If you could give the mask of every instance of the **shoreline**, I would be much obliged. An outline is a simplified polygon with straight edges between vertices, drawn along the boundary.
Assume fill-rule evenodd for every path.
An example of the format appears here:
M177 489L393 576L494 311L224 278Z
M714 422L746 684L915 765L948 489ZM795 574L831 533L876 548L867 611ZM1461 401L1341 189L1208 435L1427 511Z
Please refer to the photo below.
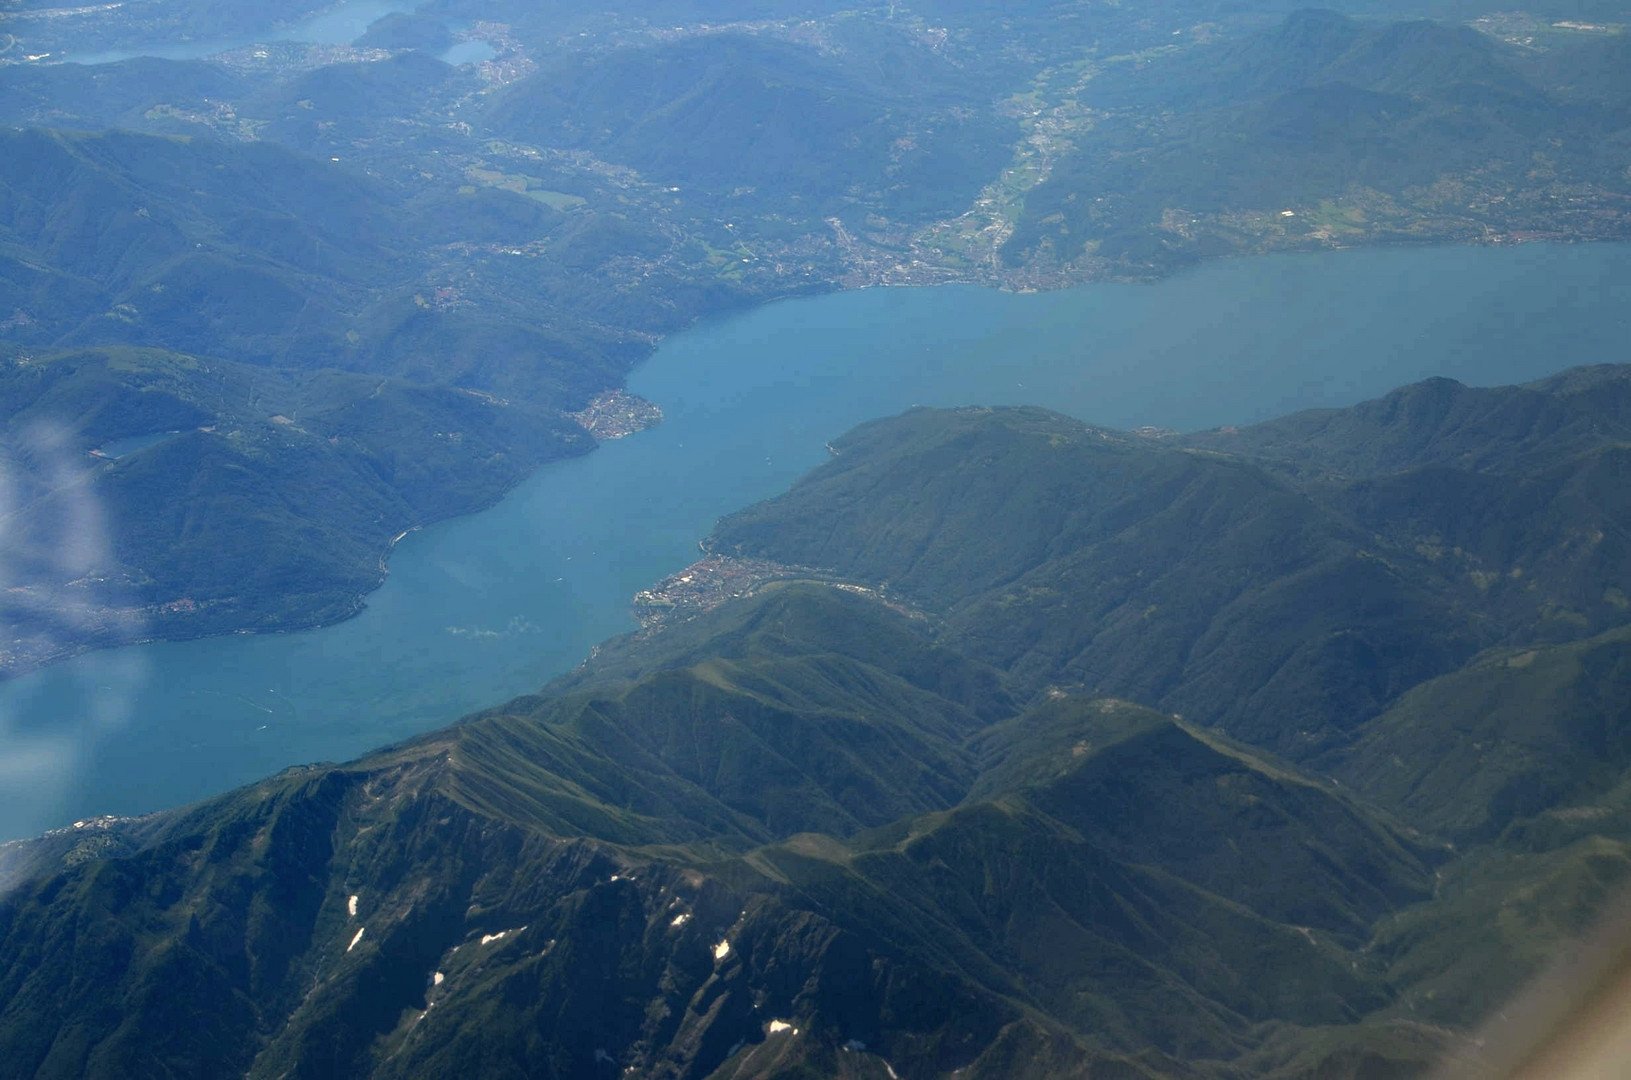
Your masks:
M181 702L195 685L213 687L218 693L242 687L258 700L265 687L277 685L280 698L285 682L317 689L301 690L305 696L299 726L278 737L278 750L264 741L275 737L252 735L261 718L246 719L241 733L256 760L345 759L368 748L400 740L405 719L431 730L505 696L536 692L555 672L566 673L594 648L640 626L628 608L633 594L705 557L706 551L696 551L696 539L711 532L713 518L766 497L774 497L796 478L804 468L832 459L823 442L833 432L904 408L910 397L903 397L899 406L887 404L897 391L894 377L873 381L869 376L853 384L829 377L814 384L816 400L805 402L807 393L792 373L829 372L833 376L851 372L857 375L889 373L897 355L913 377L931 387L945 386L950 397L1011 404L1016 393L1077 414L1092 414L1097 391L1070 399L1038 397L1036 390L1015 390L993 358L1002 357L1007 339L992 341L972 355L964 366L919 368L912 359L934 331L940 343L961 340L963 325L955 313L966 310L974 315L981 307L967 294L924 291L886 303L882 297L868 302L857 297L815 299L810 307L744 323L744 330L709 331L681 342L676 335L661 361L642 370L630 383L652 399L688 403L675 406L670 432L599 459L582 454L589 465L576 471L546 472L536 469L524 479L537 485L541 472L549 479L521 499L529 508L520 532L512 526L524 519L496 518L504 531L490 534L483 526L461 527L445 553L436 541L426 540L411 556L414 566L420 565L420 551L433 561L501 553L480 539L491 535L504 552L517 551L513 564L509 559L489 565L480 584L437 577L435 587L482 593L471 610L497 620L491 624L500 627L524 602L526 613L537 619L536 610L551 620L550 634L559 633L570 649L560 649L540 637L492 653L492 662L465 646L458 652L445 652L437 643L445 626L431 619L421 629L415 617L420 610L418 593L394 595L388 605L368 604L365 595L354 597L350 614L384 608L411 625L413 636L400 643L440 664L445 658L456 664L463 690L439 674L427 682L413 673L423 665L393 645L388 653L353 651L373 640L341 633L330 648L324 638L301 644L181 649L130 656L132 662L148 665L141 699L133 699L131 721L140 730L128 745L121 739L126 761L146 760L129 754L144 754L173 730L209 731L217 716L213 707L196 709ZM1380 253L1362 261L1329 256L1316 264L1282 260L1276 266L1258 261L1245 273L1226 271L1179 287L1170 295L1184 299L1220 291L1225 300L1253 287L1275 288L1275 283L1306 276L1305 268L1327 283L1315 292L1321 304L1337 291L1345 298L1355 293L1375 303L1391 302L1400 269L1413 268L1428 278L1439 279L1447 267L1467 266L1468 274L1446 279L1482 288L1485 281L1516 280L1521 285L1543 275L1570 288L1583 274L1631 284L1631 249L1623 246L1604 251L1564 254L1564 250L1514 260L1509 257L1449 253L1448 258L1426 254ZM1076 373L1075 343L1123 293L1095 294L1082 301L998 299L995 290L987 293L984 305L1007 314L993 315L990 324L1023 330L1034 321L1031 314L1061 308L1080 313L1063 321L1052 320L1056 332L1037 342L1048 345L1039 363L1047 363L1059 377L1073 386L1083 377ZM20 723L45 732L57 718L64 739L83 728L84 705L99 699L92 681L102 669L117 670L119 662L86 663L50 680L14 688L14 714ZM1274 343L1253 328L1265 312L1282 310L1287 300L1277 295L1263 295L1251 320L1225 339L1211 338L1183 359L1183 370L1216 363L1216 348L1228 348L1236 338L1248 339L1254 352L1277 347L1289 359L1303 358L1295 367L1286 368L1288 380L1302 380L1304 371L1327 371L1340 357L1307 350L1303 316L1282 321ZM614 574L621 564L624 578L608 577L604 567L596 567L587 580L594 591L579 594L530 591L531 537L555 531L558 519L563 543L559 555L578 555L577 537L598 539L598 544L583 544L582 555L598 547L603 563L610 558ZM1516 353L1504 356L1479 352L1478 368L1490 375L1486 382L1519 383L1566 366L1555 355L1539 356L1527 341L1518 341ZM1135 422L1148 413L1152 421L1171 415L1170 426L1206 426L1201 421L1238 412L1233 402L1213 403L1203 410L1172 405L1156 411L1140 386L1156 386L1147 379L1127 387L1137 403L1116 413L1115 422ZM237 657L298 655L320 663L320 671L308 673L304 669L265 669L273 682L248 682L234 676L218 679L195 664L235 664ZM147 806L179 804L189 797L141 799L124 803L73 800L59 823L84 817L87 810L112 810L123 814ZM143 787L160 796L170 786L191 791L197 784L163 762L153 761L153 775ZM1604 341L1601 334L1578 338L1570 360L1580 363L1615 357L1617 346ZM661 490L676 493L676 510L680 501L696 506L689 489L705 500L707 515L690 510L682 518L666 514L660 506L643 500ZM517 664L531 664L524 656L549 650L548 671L522 687L507 675ZM809 409L820 424L797 424L798 465L785 459L792 449L782 445L781 432L791 431L791 412ZM1555 298L1542 300L1549 315L1536 321L1536 334L1551 332L1566 317L1578 322L1583 313L1555 307ZM1133 326L1151 326L1147 318L1166 307L1166 293L1148 294L1136 313L1128 316ZM753 478L762 475L756 448L775 453L782 469L772 488ZM1477 327L1463 320L1448 327L1447 336L1430 339L1436 356L1446 341L1467 341ZM232 745L208 751L223 768L222 775L236 775L237 734ZM570 506L580 496L592 501L584 504L584 514L599 508L604 494L604 513L596 512L592 524L576 522L582 514L558 514L550 508ZM1412 372L1422 365L1395 364L1389 371L1387 390L1426 376L1410 373L1393 376L1409 368ZM671 460L674 441L689 444L695 436L700 457ZM85 728L84 755L105 770L120 767L104 761ZM410 529L390 528L378 541L389 552L405 539ZM344 750L323 749L346 731L330 732L332 718L340 729L355 729L355 737L347 735ZM1348 350L1361 352L1373 346L1366 334L1346 336ZM1266 382L1256 392L1272 404L1282 394L1280 383ZM685 535L645 544L642 535L660 536L682 522ZM829 339L802 334L801 328L829 327L834 333ZM781 387L782 391L766 396L746 394L745 387ZM1402 321L1400 333L1419 339L1419 329L1410 319ZM18 819L44 820L20 802ZM1353 393L1377 397L1382 391L1368 384ZM985 314L976 315L968 328L988 327ZM641 559L639 576L627 573L631 558ZM884 350L874 358L864 346L875 341ZM185 714L172 720L165 711L172 703ZM1211 326L1212 315L1203 312L1197 325ZM1131 343L1135 351L1144 347L1147 338L1137 337ZM594 462L624 462L614 468L599 468ZM254 631L284 633L313 626ZM675 555L670 549L678 539L686 550ZM1428 303L1415 313L1424 318L1431 316ZM520 481L495 501L515 498L511 493ZM661 561L646 558L649 548L662 556ZM261 667L248 671L248 678L260 678ZM719 433L702 443L702 430ZM718 457L720 449L729 447L730 458ZM748 581L730 582L730 593ZM218 719L239 723L236 713ZM631 484L625 491L618 483L626 476ZM1451 366L1446 375L1466 372ZM1541 373L1536 360L1550 365ZM703 387L699 374L711 374ZM906 387L897 388L901 393L918 392ZM30 705L36 695L51 694ZM1226 304L1223 317L1236 308ZM556 605L554 597L562 596L565 604ZM651 483L638 479L650 472ZM315 684L307 674L321 676ZM599 530L608 523L615 531ZM1193 425L1175 421L1196 419ZM564 572L551 567L553 577Z
M1631 239L1554 237L1493 237L1451 242L1397 240L1349 245L1328 243L1293 250L1229 253L1209 256L1156 275L1136 277L1114 276L1068 282L1040 289L1016 287L974 277L931 284L884 280L849 285L829 282L836 287L768 295L754 303L702 314L668 335L656 336L647 355L630 370L630 374L646 364L668 338L763 310L784 302L879 289L967 287L1020 295L1060 292L1103 285L1155 286L1215 264L1266 258L1290 258L1406 250L1516 249L1553 246L1561 247L1598 246L1631 248ZM534 478L542 467L585 455L574 454L540 463L480 505L420 522L403 529L380 547L377 566L378 578L370 588L334 602L346 604L343 614L319 616L273 628L245 626L186 633L163 633L112 641L84 641L51 650L38 658L0 666L1 686L91 653L162 643L177 643L237 635L252 636L308 632L338 625L358 616L367 606L367 599L389 578L389 558L397 544L410 534L434 524L482 513L507 498L515 489ZM585 409L562 415L579 423L593 440L586 454L603 442L632 435L661 423L662 407L628 390L628 375L620 385L598 392ZM596 401L606 407L647 405L656 418L619 433L599 434L580 417L595 410Z

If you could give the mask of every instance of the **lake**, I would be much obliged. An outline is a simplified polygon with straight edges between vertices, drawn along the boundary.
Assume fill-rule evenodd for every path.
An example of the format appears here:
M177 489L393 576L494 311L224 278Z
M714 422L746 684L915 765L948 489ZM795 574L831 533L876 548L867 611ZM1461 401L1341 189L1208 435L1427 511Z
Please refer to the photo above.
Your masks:
M175 41L132 49L83 54L66 53L68 62L90 65L118 62L139 57L154 57L172 60L202 59L254 45L278 42L301 42L325 45L347 45L359 38L373 22L389 14L411 12L415 6L414 0L347 0L301 21L257 37ZM457 43L437 58L455 66L492 59L497 51L485 41L468 40Z
M630 380L630 389L664 408L663 425L542 470L491 510L416 531L396 546L389 579L354 620L294 635L240 636L102 650L0 685L0 839L30 834L99 813L134 814L198 799L297 763L346 759L528 691L578 664L596 642L636 627L627 604L633 593L689 563L719 515L775 494L826 457L824 443L861 421L917 405L1039 403L1099 424L1194 429L1260 420L1301 408L1349 404L1432 374L1487 385L1532 379L1575 364L1624 361L1631 336L1631 245L1530 246L1512 248L1398 249L1218 261L1156 285L1103 285L1025 296L971 287L876 289L772 304L671 337Z

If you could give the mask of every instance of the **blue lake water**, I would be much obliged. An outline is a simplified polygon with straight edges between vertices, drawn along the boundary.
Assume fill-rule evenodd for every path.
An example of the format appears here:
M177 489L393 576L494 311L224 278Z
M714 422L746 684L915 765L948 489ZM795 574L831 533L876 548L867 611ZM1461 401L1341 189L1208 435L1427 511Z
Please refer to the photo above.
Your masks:
M199 40L181 40L136 48L85 54L66 54L70 62L93 65L117 62L139 57L154 57L173 60L202 59L256 44L279 42L302 42L325 45L346 45L358 39L373 22L389 14L411 12L416 5L415 0L346 0L297 23L254 37ZM456 43L438 58L454 66L491 59L497 52L486 42L469 40Z
M1405 249L1220 261L1156 285L1103 285L1020 296L970 287L870 290L773 304L671 337L629 383L666 412L664 425L542 470L492 510L414 532L396 547L388 580L356 619L320 631L138 646L90 654L0 686L0 839L24 835L97 813L139 813L204 797L296 763L345 759L535 688L580 662L596 642L634 628L627 601L635 591L688 564L719 515L776 493L827 456L823 444L858 422L916 405L1039 403L1103 425L1195 429L1262 419L1300 408L1345 405L1435 373L1486 386L1535 378L1574 364L1631 360L1631 245Z

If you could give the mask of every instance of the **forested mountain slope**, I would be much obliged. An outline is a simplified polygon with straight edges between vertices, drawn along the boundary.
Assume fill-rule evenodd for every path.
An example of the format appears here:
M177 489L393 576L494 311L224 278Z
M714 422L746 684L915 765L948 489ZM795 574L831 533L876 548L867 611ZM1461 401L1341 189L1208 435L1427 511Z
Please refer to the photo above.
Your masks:
M15 1076L265 1075L826 1076L1412 1077L1442 1050L1476 1051L1462 1036L1588 923L1631 869L1621 603L1555 614L1588 580L1610 598L1624 580L1607 535L1627 521L1616 501L1588 485L1604 538L1556 548L1549 533L1518 557L1533 585L1508 594L1459 556L1407 548L1415 505L1355 494L1431 473L1440 487L1486 486L1543 513L1557 501L1528 494L1536 476L1585 475L1620 444L1624 370L1606 368L1490 392L1429 383L1357 408L1174 442L1097 429L1039 409L914 410L835 441L838 456L783 496L722 521L713 547L802 563L741 596L616 641L551 688L346 766L310 765L196 807L0 847L0 1075ZM1480 442L1477 418L1516 404L1540 420ZM1230 619L1244 621L1263 649L1293 643L1277 665L1228 647ZM1429 632L1457 648L1421 649Z
M150 345L251 363L304 369L340 368L447 382L551 404L578 403L616 379L646 350L636 341L552 303L550 275L536 276L524 293L509 293L509 279L494 280L483 245L566 244L612 226L589 215L568 217L538 202L495 191L444 199L373 179L267 142L235 143L123 133L81 134L34 129L0 133L7 167L0 172L0 267L10 288L0 301L9 316L8 340L35 350L102 344ZM439 301L438 287L451 289L464 303ZM499 366L491 352L507 345L509 363Z
M1131 704L1086 700L1058 704L967 741L982 726L966 705L902 677L885 651L872 664L786 646L774 629L785 620L845 625L847 638L923 651L922 629L860 597L795 583L708 615L708 634L747 635L733 653L624 684L517 703L356 766L300 770L164 821L126 859L87 861L8 895L3 918L7 1075L135 1075L147 1061L202 1074L326 1075L336 1070L409 1075L593 1074L602 1054L649 1075L769 1075L789 1057L824 1071L848 1052L858 1076L889 1062L898 1070L1012 1075L1013 1054L1047 1068L1133 1052L1153 1075L1192 1072L1166 1057L1231 1058L1255 1043L1255 1023L1328 1024L1354 1019L1388 1000L1380 973L1351 970L1347 951L1381 912L1429 893L1422 849L1336 793ZM1181 836L1135 827L1137 806L1165 801L1188 824ZM1254 850L1297 897L1217 853ZM1033 745L1042 728L1081 747L1065 761ZM93 939L74 929L89 917L107 927Z
M709 36L599 57L575 57L503 89L488 106L485 121L504 136L533 144L587 149L657 180L702 193L726 207L776 206L801 215L841 211L845 197L860 193L890 217L944 215L962 211L1009 158L1014 125L993 114L984 82L913 44L907 34L850 35L840 46L819 51L749 36Z
M594 441L562 411L580 409L651 351L653 330L673 329L696 306L741 302L733 286L690 288L678 304L665 274L647 275L641 294L589 301L600 266L670 242L613 214L565 213L512 192L485 188L445 194L374 178L265 142L0 129L0 420L0 464L9 478L18 554L9 569L0 674L12 674L85 648L136 639L316 625L350 615L379 580L390 541L417 525L485 507L543 462L591 450ZM143 435L156 441L115 461L91 452ZM67 522L65 506L94 511L96 529ZM543 274L509 265L534 259L546 247L552 256Z
M350 615L384 574L383 555L407 527L489 505L540 463L589 451L593 441L578 425L550 410L450 387L351 372L296 372L146 349L111 347L36 357L19 355L0 367L0 411L9 419L0 446L8 487L8 580L0 615L14 637L0 652L8 668L86 644L114 645L139 637L300 628Z
M1303 9L1272 29L1191 49L1154 50L1109 61L1081 93L1096 118L1026 201L1023 215L1003 252L1015 262L1046 255L1068 261L1087 257L1158 270L1231 250L1413 240L1505 240L1567 237L1604 229L1625 236L1627 183L1619 153L1631 132L1622 79L1611 58L1625 51L1615 37L1541 52L1535 35L1481 33L1470 26L1423 21L1364 23L1333 11Z
M726 519L711 542L718 551L824 568L888 588L945 618L945 641L1003 668L1033 691L1056 683L1148 701L1302 760L1334 745L1411 685L1456 668L1491 645L1578 638L1627 621L1621 593L1631 562L1619 524L1627 517L1622 470L1625 369L1605 367L1521 388L1474 390L1441 380L1402 390L1381 402L1183 439L1152 439L1094 428L1038 409L919 411L864 426L833 444L839 455L781 497Z

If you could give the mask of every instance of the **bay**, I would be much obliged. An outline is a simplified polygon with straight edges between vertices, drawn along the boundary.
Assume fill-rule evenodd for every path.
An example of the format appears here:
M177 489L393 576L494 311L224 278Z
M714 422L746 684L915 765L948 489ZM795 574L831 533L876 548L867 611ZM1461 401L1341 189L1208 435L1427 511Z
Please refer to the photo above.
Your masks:
M718 516L778 492L826 457L825 443L860 421L919 405L1039 403L1106 426L1193 429L1251 422L1302 408L1346 405L1433 374L1484 386L1533 379L1575 364L1626 361L1631 332L1631 245L1529 246L1511 248L1395 249L1218 261L1155 285L1101 285L1025 296L972 287L875 289L775 303L671 337L630 380L630 389L664 408L663 425L545 468L487 512L430 526L401 540L390 559L391 576L356 619L317 631L136 646L88 654L0 686L0 838L19 837L100 813L133 814L193 801L297 763L347 759L536 688L582 661L594 644L635 627L627 602L634 592L690 563Z

